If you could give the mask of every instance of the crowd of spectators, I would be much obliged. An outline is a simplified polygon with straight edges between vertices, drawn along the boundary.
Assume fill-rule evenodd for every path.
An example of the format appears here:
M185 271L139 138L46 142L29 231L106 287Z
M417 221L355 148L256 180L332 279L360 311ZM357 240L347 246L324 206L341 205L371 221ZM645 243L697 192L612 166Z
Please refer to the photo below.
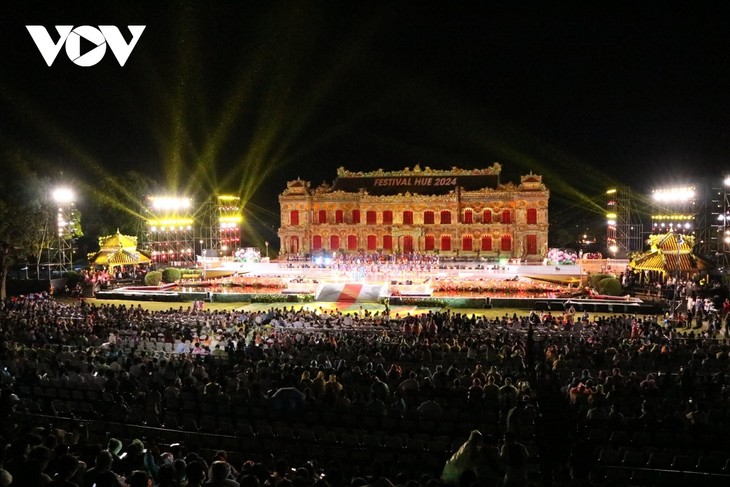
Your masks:
M551 438L539 439L541 406L555 401L572 414L567 437L587 441L595 428L645 428L653 433L670 422L675 430L710 431L707 404L726 404L730 397L724 374L730 361L730 344L714 329L679 332L658 316L579 316L569 322L548 312L490 318L446 311L409 315L285 308L262 311L211 311L182 306L159 312L120 305L63 304L46 296L11 299L0 304L0 411L3 415L5 444L0 484L9 485L158 485L409 485L539 485L566 464L568 458L536 464L541 445L549 451ZM188 434L213 435L213 446L227 438L250 437L257 443L236 443L229 449L195 447ZM571 458L574 479L590 478L594 463L584 458L579 469ZM119 429L120 442L105 435L115 423L148 429ZM63 429L39 422L39 418L70 418ZM132 437L131 431L158 431L159 440ZM336 448L322 450L330 430L334 431ZM413 460L406 445L424 443ZM365 456L337 457L350 448ZM385 446L396 438L404 445Z
M439 267L439 254L414 252L387 254L374 252L370 253L363 252L358 254L336 253L329 261L326 266L344 275L361 277L370 276L393 276L405 274L412 274L417 275L430 273L434 269Z

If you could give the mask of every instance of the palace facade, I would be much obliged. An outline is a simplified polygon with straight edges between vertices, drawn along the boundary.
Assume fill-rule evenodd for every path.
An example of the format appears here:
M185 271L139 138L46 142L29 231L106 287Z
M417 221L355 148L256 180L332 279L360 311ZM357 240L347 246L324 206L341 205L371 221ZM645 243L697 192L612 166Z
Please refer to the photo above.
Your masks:
M340 168L333 184L312 188L309 182L298 179L288 182L285 191L279 196L281 216L280 239L280 255L285 256L315 254L319 252L383 252L387 253L436 252L444 256L519 258L538 261L542 259L547 249L549 191L542 182L542 176L531 174L522 176L519 184L500 182L501 164L495 163L488 168L470 170L454 168L447 170L422 169L418 166L398 171L353 172Z

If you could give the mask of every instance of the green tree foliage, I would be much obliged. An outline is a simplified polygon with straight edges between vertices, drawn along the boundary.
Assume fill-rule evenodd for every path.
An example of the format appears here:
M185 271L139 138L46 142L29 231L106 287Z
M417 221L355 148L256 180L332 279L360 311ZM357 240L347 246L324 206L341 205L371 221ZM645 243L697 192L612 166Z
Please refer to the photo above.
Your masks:
M0 298L4 299L7 295L6 284L8 272L13 266L31 261L43 246L44 235L47 231L48 214L46 205L48 185L43 183L31 169L32 163L16 153L4 153L0 159L0 164L3 168L3 174L0 180Z
M598 290L599 283L604 279L614 277L614 276L610 274L601 273L598 273L590 275L590 286L594 289Z
M150 286L158 286L162 280L162 273L159 271L149 271L145 276L145 285Z
M620 296L623 291L622 285L618 279L613 277L608 277L598 282L598 292L601 294L613 296Z
M182 276L181 270L176 268L166 268L162 273L162 281L166 283L174 283L180 280Z

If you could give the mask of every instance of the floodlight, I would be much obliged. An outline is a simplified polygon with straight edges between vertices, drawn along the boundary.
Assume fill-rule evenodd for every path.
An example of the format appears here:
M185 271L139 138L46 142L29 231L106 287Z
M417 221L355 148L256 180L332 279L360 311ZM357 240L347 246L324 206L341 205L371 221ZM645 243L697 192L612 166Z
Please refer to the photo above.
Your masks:
M729 175L725 177L723 182L725 186L730 186L730 175Z
M653 194L653 200L660 202L670 202L668 203L686 202L694 199L696 195L695 188L690 186L685 187L678 187L655 190Z
M172 211L190 208L192 204L191 198L184 197L160 196L158 197L151 197L152 204L152 208L156 210L168 210Z
M240 199L240 197L232 195L219 195L218 198L219 201L239 201Z
M52 195L54 201L59 204L63 204L70 203L74 201L74 194L72 190L66 187L60 187L53 190Z

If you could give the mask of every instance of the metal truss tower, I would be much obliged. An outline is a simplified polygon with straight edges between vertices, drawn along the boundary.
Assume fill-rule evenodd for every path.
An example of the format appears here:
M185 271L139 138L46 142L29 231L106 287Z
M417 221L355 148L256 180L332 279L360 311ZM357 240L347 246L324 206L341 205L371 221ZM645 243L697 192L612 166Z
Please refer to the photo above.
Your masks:
M630 252L640 252L643 247L643 225L629 187L618 187L607 190L607 200L606 204L607 212L607 248L613 257L626 258Z
M77 236L77 229L80 230L79 223L79 215L75 207L73 190L63 187L59 187L53 191L51 197L57 209L53 225L55 229L55 236L49 240L48 255L48 263L49 279L63 276L65 272L73 270L73 246L74 240Z
M193 226L194 222L192 212L192 199L183 197L157 196L149 198L149 204L146 210L147 214L147 246L152 256L152 261L158 265L183 266L195 265L195 244Z
M68 271L73 270L73 229L75 216L75 210L73 202L59 202L56 219L56 224L57 238L52 240L57 246L49 248L49 277L53 277L55 273L59 277Z
M712 188L709 214L708 253L716 258L716 264L721 273L726 276L730 270L730 177L725 179L724 184L720 187Z
M206 257L229 255L240 246L241 238L242 209L239 196L217 195L208 200L204 206L202 213L200 233L202 250Z

